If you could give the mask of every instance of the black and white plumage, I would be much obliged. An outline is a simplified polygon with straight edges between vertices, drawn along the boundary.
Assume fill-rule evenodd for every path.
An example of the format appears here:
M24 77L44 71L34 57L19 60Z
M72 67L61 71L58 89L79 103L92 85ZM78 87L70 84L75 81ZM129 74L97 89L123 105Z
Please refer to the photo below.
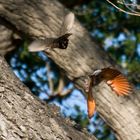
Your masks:
M62 26L60 32L60 36L56 38L51 38L39 39L35 40L29 45L28 50L31 52L44 51L48 49L49 48L55 48L66 49L68 45L69 41L69 36L73 34L70 32L72 28L74 23L74 19L75 17L73 13L71 11L70 13L66 15L62 24Z

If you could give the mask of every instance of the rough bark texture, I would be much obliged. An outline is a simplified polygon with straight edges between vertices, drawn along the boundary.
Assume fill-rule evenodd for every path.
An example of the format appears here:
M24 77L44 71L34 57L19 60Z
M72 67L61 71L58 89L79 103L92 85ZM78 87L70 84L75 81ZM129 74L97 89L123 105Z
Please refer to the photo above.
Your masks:
M0 55L4 55L8 53L10 51L14 49L13 43L12 40L13 33L11 29L8 29L7 26L6 28L4 24L6 23L1 19L0 20L0 37L1 35L0 40Z
M54 0L29 0L31 1L23 0L9 0L11 1L0 0L0 15L5 19L12 25L14 30L16 29L19 33L25 34L31 37L49 36L48 37L54 36L59 33L60 26L65 12L64 8L61 4ZM65 50L56 49L47 51L47 55L52 59L64 70L66 74L70 79L74 81L77 86L82 89L83 87L83 78L79 77L84 76L90 73L97 68L101 68L106 67L111 65L108 57L105 52L104 53L100 47L92 40L86 30L80 25L77 20L73 29L73 36L71 37L71 41L69 47ZM117 97L106 84L102 83L93 89L94 95L95 101L96 99L97 110L102 117L114 130L118 139L119 140L140 140L140 95L138 91L128 97Z
M94 137L89 135L86 131L82 132L78 131L74 126L76 124L72 123L68 118L67 120L61 117L60 117L58 108L52 105L47 105L46 103L42 102L31 94L28 88L21 83L12 72L10 68L8 66L4 58L0 56L0 66L1 64L0 71L0 139L3 140L73 140L77 139L82 140L91 140L91 139L95 140L95 138Z

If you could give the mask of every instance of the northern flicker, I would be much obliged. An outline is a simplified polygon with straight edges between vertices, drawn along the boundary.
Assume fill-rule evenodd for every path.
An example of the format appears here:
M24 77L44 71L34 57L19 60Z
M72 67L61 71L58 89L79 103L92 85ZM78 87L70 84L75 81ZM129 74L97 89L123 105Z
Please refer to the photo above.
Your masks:
M94 114L95 108L95 103L92 93L92 88L95 84L96 85L102 81L105 81L112 89L118 96L130 95L128 94L132 92L132 87L129 83L127 79L121 72L114 68L108 67L109 68L105 68L98 70L94 71L94 72L89 78L86 82L86 85L85 90L87 94L87 101L88 115L90 119Z

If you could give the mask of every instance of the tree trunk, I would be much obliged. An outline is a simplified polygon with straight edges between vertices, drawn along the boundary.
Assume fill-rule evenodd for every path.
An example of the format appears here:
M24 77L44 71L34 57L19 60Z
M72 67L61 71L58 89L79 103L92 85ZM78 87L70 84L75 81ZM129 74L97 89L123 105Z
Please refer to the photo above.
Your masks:
M7 22L7 23L11 25L13 31L18 33L22 36L26 34L30 37L38 37L45 36L50 37L54 36L59 33L60 26L63 18L67 10L63 10L64 8L60 3L54 0L29 0L31 1L21 0L17 1L11 0L10 1L0 0L0 14ZM56 49L52 50L48 50L47 55L59 65L65 72L68 78L74 81L76 86L83 90L83 77L80 77L91 73L98 68L103 68L112 65L111 61L107 55L102 49L95 41L91 39L87 31L80 25L78 21L76 21L73 30L73 34L70 39L70 43L67 49L65 50ZM103 119L112 127L116 134L117 140L140 140L140 95L140 91L138 91L128 97L117 97L103 81L101 84L93 89L94 95L95 101L96 99L97 110Z
M75 123L71 123L69 119L65 119L61 117L60 117L58 108L57 107L52 105L48 105L44 102L41 102L38 98L33 96L27 87L22 84L12 72L8 65L7 64L4 58L0 56L0 66L1 64L0 71L0 118L0 139L3 140L72 140L76 139L83 140L92 140L90 139L97 140L93 137L95 136L90 136L86 131L82 133L74 128Z
M0 37L1 35L0 40L0 55L4 55L11 51L16 47L14 46L13 45L12 39L13 35L13 31L10 29L6 27L5 26L6 21L5 23L4 20L0 18Z

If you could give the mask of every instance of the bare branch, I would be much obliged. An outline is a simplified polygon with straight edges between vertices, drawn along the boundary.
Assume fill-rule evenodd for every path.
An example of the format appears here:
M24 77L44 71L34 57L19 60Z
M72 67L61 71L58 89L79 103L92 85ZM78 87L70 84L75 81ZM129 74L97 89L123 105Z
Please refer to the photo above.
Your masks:
M50 90L51 93L49 94L53 94L54 92L54 86L52 78L50 76L51 69L50 71L50 65L51 64L47 63L46 62L47 71L46 75L47 73L48 83Z
M124 0L122 1L124 2L121 2L123 5L127 7L127 9L131 11L131 12L125 10L119 7L109 0L105 0L113 6L120 11L130 15L139 16L140 16L140 12L137 12L131 9L130 10L130 6L129 8L128 6L125 2ZM120 3L120 1L118 2Z

